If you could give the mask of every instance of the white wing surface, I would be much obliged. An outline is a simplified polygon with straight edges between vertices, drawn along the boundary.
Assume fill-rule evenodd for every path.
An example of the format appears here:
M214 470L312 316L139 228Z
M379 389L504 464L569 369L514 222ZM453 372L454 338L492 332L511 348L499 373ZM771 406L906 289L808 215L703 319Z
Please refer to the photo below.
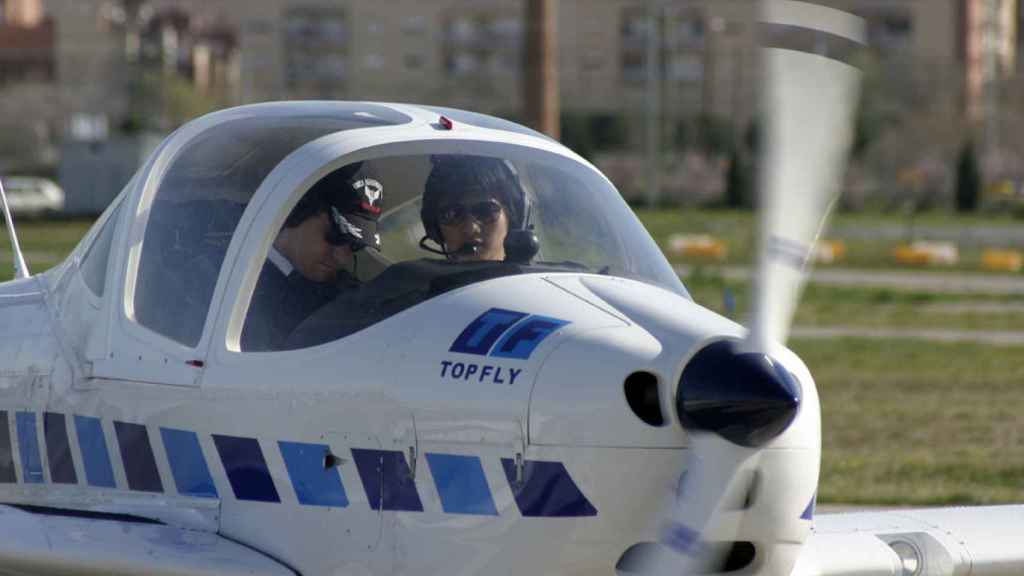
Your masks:
M813 534L807 541L793 572L794 576L962 576L1007 576L1024 574L1024 506L925 509L821 515L816 517Z
M11 506L0 506L0 575L58 575L67 576L88 574L169 576L224 575L295 576L294 572L270 558L256 551L212 533L188 530L157 524L32 513Z

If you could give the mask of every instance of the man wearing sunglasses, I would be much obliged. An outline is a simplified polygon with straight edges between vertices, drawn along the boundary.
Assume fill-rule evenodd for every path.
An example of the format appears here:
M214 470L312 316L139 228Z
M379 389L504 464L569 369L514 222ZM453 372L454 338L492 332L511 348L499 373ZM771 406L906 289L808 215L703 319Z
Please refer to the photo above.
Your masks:
M524 200L516 176L502 159L461 155L446 155L432 157L433 165L425 186L421 215L426 235L420 244L423 248L445 255L449 260L460 262L506 260L504 243L510 229L518 229L521 225ZM428 240L437 245L439 250L425 244Z
M377 224L381 211L383 188L379 181L366 175L357 162L332 172L314 185L293 209L273 243L255 289L242 334L242 349L246 351L275 350L302 320L344 291L353 289L360 284L355 275L359 252L367 248L381 250Z

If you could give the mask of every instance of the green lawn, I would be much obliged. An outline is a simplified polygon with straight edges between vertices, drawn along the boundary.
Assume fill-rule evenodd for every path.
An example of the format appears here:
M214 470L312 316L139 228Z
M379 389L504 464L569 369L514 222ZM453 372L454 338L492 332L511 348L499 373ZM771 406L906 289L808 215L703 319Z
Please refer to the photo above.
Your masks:
M821 398L823 421L823 459L819 498L822 502L872 504L960 504L1024 502L1024 431L1019 422L1024 407L1024 348L966 344L846 339L827 341L793 341L791 346L807 363L815 377Z
M41 220L32 220L15 223L22 249L28 251L51 251L58 255L63 255L72 250L92 224L93 220L89 219L53 221ZM6 249L8 245L6 235L6 228L4 227L4 237L0 244Z

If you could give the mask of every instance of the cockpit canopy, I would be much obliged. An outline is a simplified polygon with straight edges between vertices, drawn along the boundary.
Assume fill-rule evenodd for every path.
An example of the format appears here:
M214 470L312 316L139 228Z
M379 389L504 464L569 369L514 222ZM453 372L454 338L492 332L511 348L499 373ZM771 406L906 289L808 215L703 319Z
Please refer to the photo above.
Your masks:
M288 154L324 135L348 130L408 123L412 119L388 107L369 104L350 105L338 104L323 110L269 108L261 115L256 107L248 114L239 114L198 133L176 151L162 172L158 164L151 169L150 181L156 176L155 192L143 196L140 210L148 213L131 310L140 324L187 346L195 346L199 341L210 306L213 293L229 244L244 211L265 178Z
M196 347L212 327L219 305L234 319L226 337L228 347L245 352L306 347L341 338L442 293L494 277L534 273L591 273L632 278L686 295L683 287L651 238L606 178L560 145L525 128L495 118L452 110L356 103L289 103L246 107L218 113L185 126L167 141L134 181L136 202L129 238L124 312L129 320L184 347ZM442 112L455 123L451 129L438 122ZM313 292L316 297L291 296L289 290Z

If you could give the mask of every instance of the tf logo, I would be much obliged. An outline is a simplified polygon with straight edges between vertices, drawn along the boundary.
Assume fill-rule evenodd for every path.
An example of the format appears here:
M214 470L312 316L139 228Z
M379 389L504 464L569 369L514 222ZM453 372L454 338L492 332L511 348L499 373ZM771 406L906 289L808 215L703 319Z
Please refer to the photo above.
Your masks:
M465 328L450 347L449 351L476 355L520 359L528 359L537 346L552 333L570 322L559 319L496 308L491 308L478 317Z

